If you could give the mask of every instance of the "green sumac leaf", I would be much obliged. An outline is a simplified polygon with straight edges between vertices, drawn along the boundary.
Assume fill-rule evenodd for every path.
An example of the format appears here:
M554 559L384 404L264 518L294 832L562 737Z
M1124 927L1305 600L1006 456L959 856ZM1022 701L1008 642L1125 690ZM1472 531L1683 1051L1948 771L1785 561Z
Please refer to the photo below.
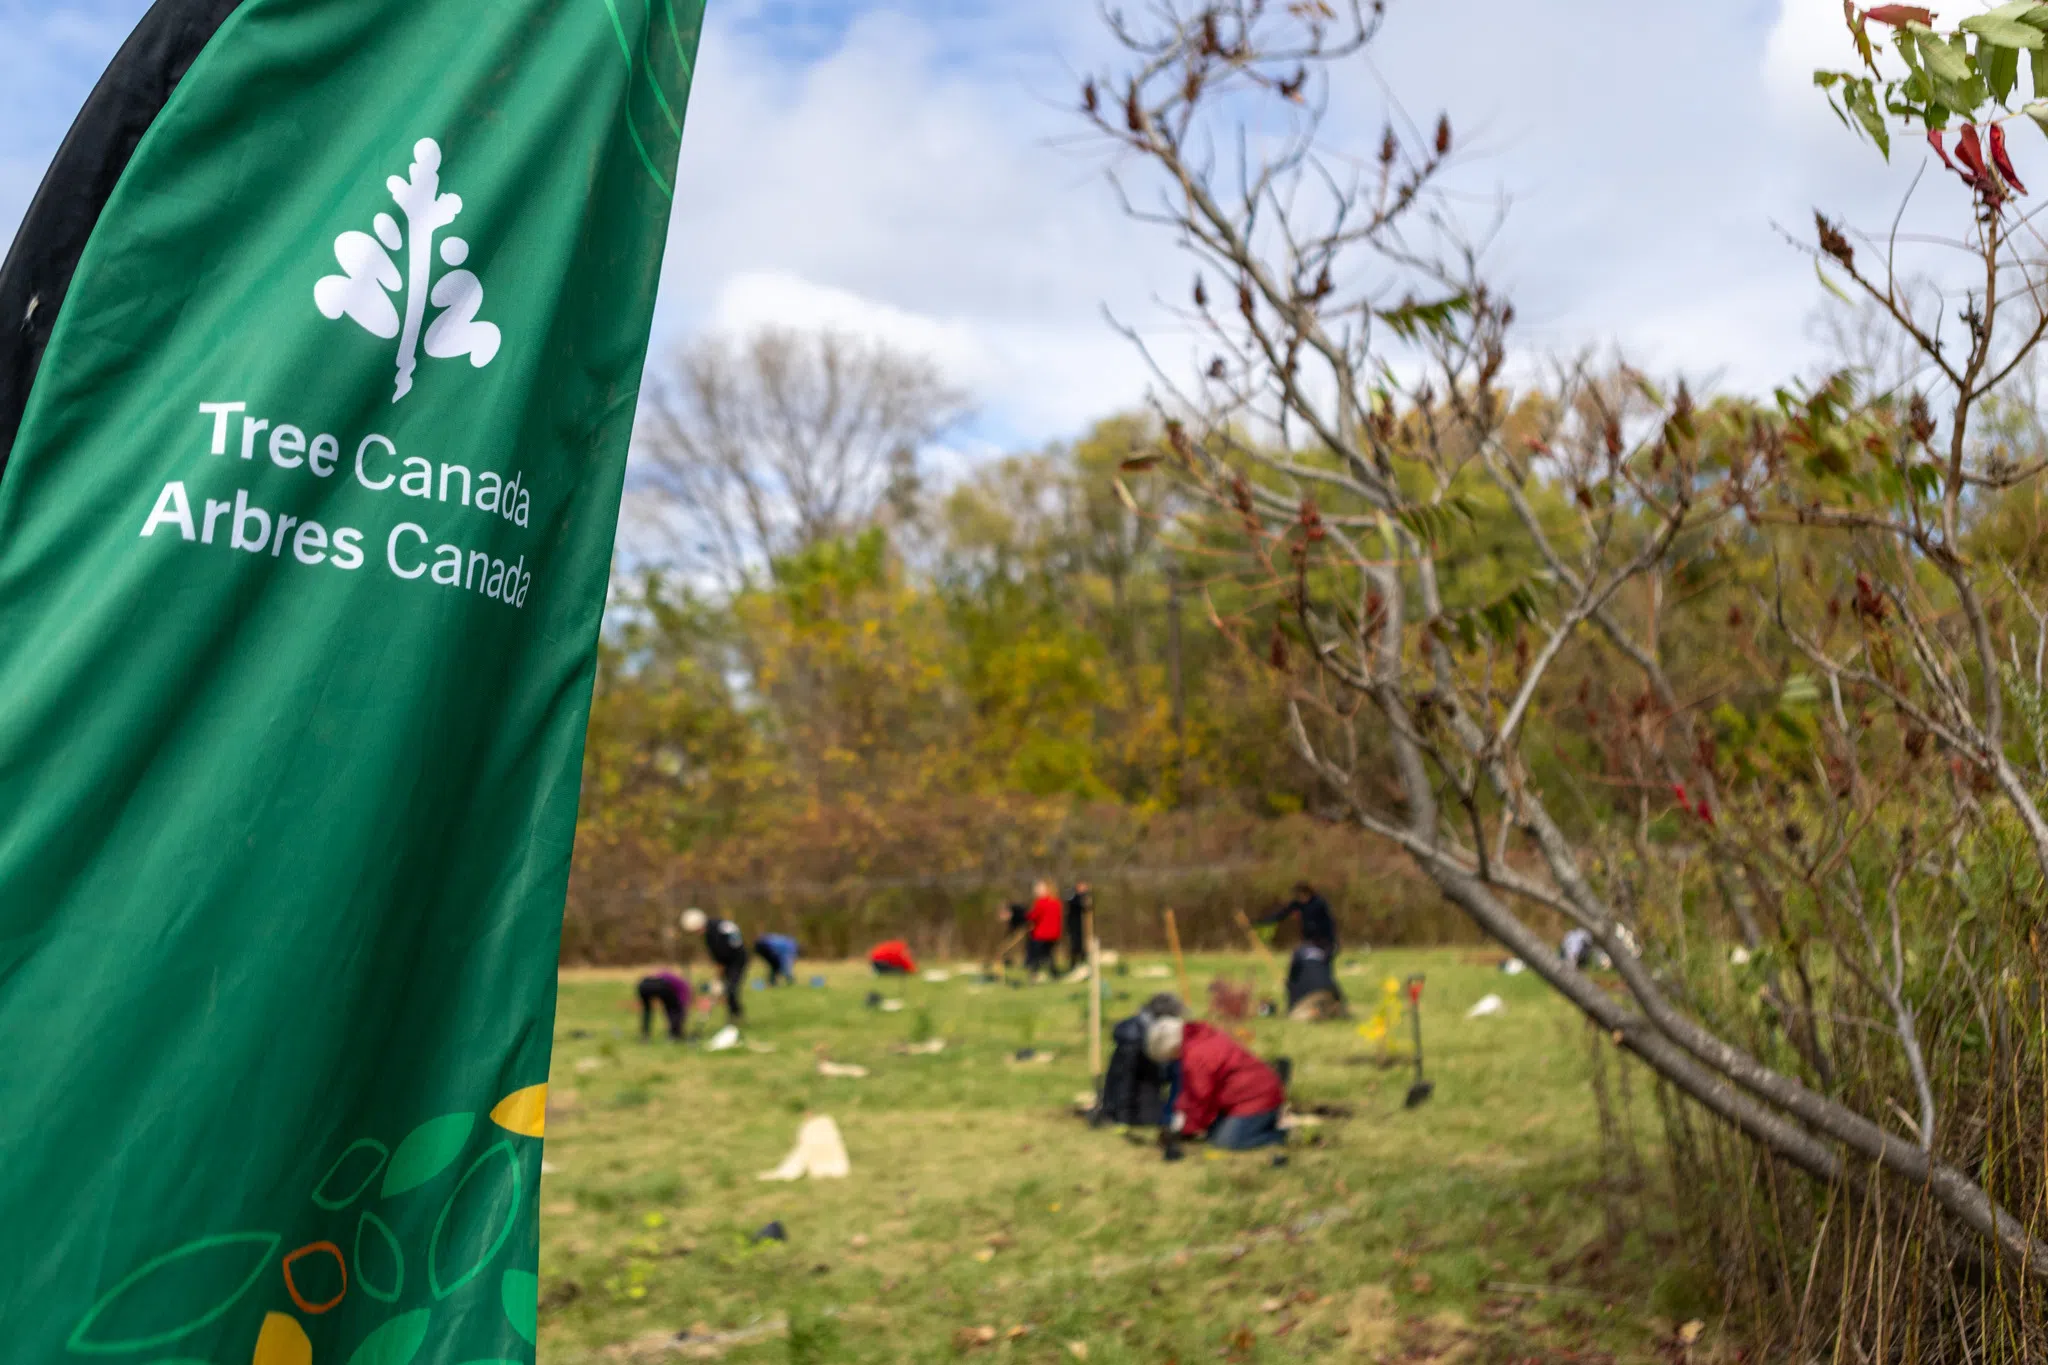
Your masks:
M1933 31L1915 26L1912 30L1925 70L1937 79L1960 84L1971 80L1973 73L1967 55L1957 48L1952 47Z
M1818 703L1821 695L1818 685L1812 676L1804 673L1794 673L1787 677L1781 692L1781 704L1793 707L1809 707Z
M1913 75L1920 75L1922 68L1915 27L1910 25L1896 32L1893 44Z
M1869 80L1856 80L1846 85L1843 92L1844 102L1857 121L1888 160L1890 150L1889 132L1877 103L1874 87ZM2014 70L2016 75L2016 55L2014 55Z
M1842 302L1853 306L1854 301L1848 293L1838 285L1816 259L1814 266L1819 281L1829 292Z
M1991 49L1986 60L1980 46L1980 61L1984 68L1985 78L1992 97L2001 103L2005 102L2017 86L2019 63L2019 48L2001 46ZM2039 40L2042 36L2038 31L2015 25ZM2043 50L2037 41L2035 51Z
M1407 301L1396 308L1382 311L1377 315L1404 340L1413 341L1423 334L1445 335L1459 316L1469 313L1474 305L1470 294L1462 292L1442 299L1427 302Z
M1454 495L1437 503L1412 505L1398 513L1398 519L1417 539L1431 545L1437 544L1461 524L1470 526L1476 522L1477 514L1469 499L1461 495Z
M2035 50L2043 47L2044 35L2040 29L1991 12L1966 18L1959 25L1962 31L1976 35L1980 42L1978 57L1981 64L1990 55L1983 50L1985 43L1998 48L2017 50Z

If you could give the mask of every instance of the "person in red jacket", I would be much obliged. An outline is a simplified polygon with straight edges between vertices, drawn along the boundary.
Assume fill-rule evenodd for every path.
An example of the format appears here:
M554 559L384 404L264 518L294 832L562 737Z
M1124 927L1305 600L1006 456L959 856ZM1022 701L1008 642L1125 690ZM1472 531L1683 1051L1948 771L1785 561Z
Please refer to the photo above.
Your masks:
M890 940L877 945L870 953L871 966L877 975L910 975L916 973L917 965L909 950L907 943L901 940Z
M1250 1150L1286 1142L1286 1132L1278 1126L1286 1092L1278 1075L1221 1030L1201 1022L1165 1017L1157 1019L1147 1028L1146 1053L1158 1065L1178 1064L1179 1076L1171 1129L1191 1136L1207 1131L1210 1146L1227 1150Z
M1026 957L1026 968L1034 977L1052 968L1055 952L1064 934L1065 907L1049 882L1039 881L1034 888L1034 897L1029 910L1031 928Z

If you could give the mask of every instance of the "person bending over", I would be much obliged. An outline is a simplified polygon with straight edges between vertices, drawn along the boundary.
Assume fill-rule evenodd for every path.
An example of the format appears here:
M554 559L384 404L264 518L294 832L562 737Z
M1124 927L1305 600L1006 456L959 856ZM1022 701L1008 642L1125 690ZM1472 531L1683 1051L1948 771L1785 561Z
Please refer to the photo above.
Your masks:
M1041 881L1034 886L1034 898L1030 907L1031 934L1027 944L1026 968L1034 978L1053 968L1055 955L1064 931L1065 908L1056 895L1051 882Z
M1146 1055L1158 1066L1178 1065L1178 1085L1169 1126L1172 1132L1193 1136L1206 1132L1210 1146L1226 1150L1250 1150L1286 1142L1286 1132L1278 1126L1286 1092L1278 1075L1222 1031L1202 1022L1166 1017L1155 1019L1146 1032Z
M692 993L688 982L674 972L664 971L644 978L638 982L637 991L641 1009L643 1039L650 1038L654 1004L658 1002L666 1014L669 1036L672 1040L681 1041L685 1037L687 1015Z
M781 984L794 984L793 968L799 956L799 945L793 937L780 934L763 934L755 941L753 953L763 961L769 973L767 984L771 988Z
M703 933L707 951L720 970L730 1021L736 1024L743 1018L742 990L749 957L747 945L739 927L730 919L709 917L701 910L694 908L684 911L682 926L686 933Z
M902 940L890 940L877 945L870 953L869 958L873 971L878 975L913 975L917 970L917 965L906 942Z

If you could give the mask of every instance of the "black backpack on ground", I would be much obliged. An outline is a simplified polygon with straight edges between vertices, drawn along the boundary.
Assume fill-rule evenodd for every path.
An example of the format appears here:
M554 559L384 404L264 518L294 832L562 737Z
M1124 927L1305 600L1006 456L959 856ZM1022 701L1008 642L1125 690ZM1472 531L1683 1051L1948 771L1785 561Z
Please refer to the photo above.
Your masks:
M1144 1037L1152 1017L1142 1013L1118 1022L1112 1030L1113 1046L1091 1122L1097 1125L1156 1126L1162 1121L1167 1090L1167 1072L1145 1055Z

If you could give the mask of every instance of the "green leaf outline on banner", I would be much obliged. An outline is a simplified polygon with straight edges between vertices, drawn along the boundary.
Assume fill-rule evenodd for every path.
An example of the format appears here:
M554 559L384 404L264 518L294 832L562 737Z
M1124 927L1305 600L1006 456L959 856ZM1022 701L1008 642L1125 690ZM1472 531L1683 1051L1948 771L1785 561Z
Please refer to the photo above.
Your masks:
M523 1185L518 1155L509 1139L500 1141L480 1154L462 1176L438 1215L430 1238L427 1257L429 1286L436 1299L444 1299L481 1273L502 1249L517 1223ZM511 1178L512 1196L501 1227L487 1250L461 1275L445 1285L440 1280L439 1257L443 1232L464 1187L491 1161L501 1157L506 1164Z
M211 1235L180 1246L153 1258L115 1284L94 1302L66 1340L66 1349L76 1354L109 1355L142 1351L174 1341L213 1322L232 1308L257 1282L282 1240L282 1234L271 1232L242 1232ZM260 1243L265 1247L236 1291L205 1314L173 1329L144 1338L107 1343L87 1341L86 1334L99 1316L131 1288L158 1270L181 1259L218 1246Z
M322 1178L311 1197L316 1206L329 1211L335 1211L346 1207L362 1195L383 1171L390 1156L390 1149L376 1139L365 1137L352 1142L340 1155ZM357 1151L365 1148L374 1149L377 1154L376 1160L358 1186L345 1197L336 1198L324 1195L329 1183Z
M403 1291L405 1272L405 1259L402 1247L389 1225L375 1213L366 1209L359 1217L353 1248L357 1286L372 1298L385 1303L395 1303ZM373 1225L389 1251L396 1267L395 1282L388 1291L378 1287L364 1271L363 1236L365 1227Z

